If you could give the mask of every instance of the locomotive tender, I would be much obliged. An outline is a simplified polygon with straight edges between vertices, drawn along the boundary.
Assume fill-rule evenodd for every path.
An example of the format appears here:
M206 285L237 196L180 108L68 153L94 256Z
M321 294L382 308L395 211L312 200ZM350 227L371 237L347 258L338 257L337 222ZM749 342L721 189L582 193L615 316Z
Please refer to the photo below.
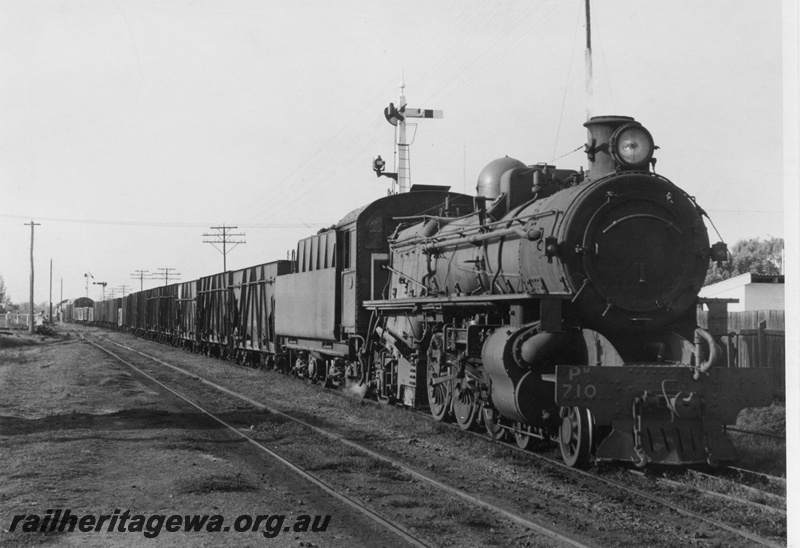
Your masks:
M449 192L449 187L415 185L410 192L386 196L348 214L337 224L299 242L292 258L135 293L108 305L96 302L94 320L209 354L275 367L332 385L349 385L383 401L429 409L436 421L454 419L462 429L484 426L493 439L513 438L523 448L540 441L557 442L567 465L578 466L607 461L677 465L730 462L737 456L723 429L745 407L770 405L772 392L769 370L733 368L719 337L727 334L727 302L697 298L710 260L725 260L728 251L722 242L710 247L702 210L684 191L652 170L654 145L650 132L630 117L607 116L588 120L588 172L567 170L545 164L527 165L507 157L493 161L480 173L477 197ZM708 330L698 327L695 312L702 303L710 309Z

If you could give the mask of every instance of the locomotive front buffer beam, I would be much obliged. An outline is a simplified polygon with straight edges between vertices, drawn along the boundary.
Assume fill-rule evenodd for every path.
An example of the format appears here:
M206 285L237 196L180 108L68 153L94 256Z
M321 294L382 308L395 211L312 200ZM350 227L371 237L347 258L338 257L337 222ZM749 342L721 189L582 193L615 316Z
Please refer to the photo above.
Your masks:
M595 456L597 462L626 461L641 467L648 465L682 465L705 464L715 467L724 462L734 462L737 458L736 450L724 431L724 425L735 424L738 413L745 408L771 405L772 399L772 371L768 369L746 368L713 368L698 380L694 379L695 370L690 367L674 367L639 365L627 365L619 367L560 366L556 367L555 401L559 406L584 408L590 411L598 428L612 431L598 445Z

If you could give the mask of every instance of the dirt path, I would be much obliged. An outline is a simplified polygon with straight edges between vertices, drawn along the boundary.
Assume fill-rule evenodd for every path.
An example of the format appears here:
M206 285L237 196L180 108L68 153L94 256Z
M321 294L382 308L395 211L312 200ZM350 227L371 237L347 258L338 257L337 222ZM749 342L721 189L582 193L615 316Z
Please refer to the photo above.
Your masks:
M130 373L112 360L99 355L88 360L86 346L73 338L69 340L0 349L0 524L0 543L10 546L45 544L64 546L117 546L140 545L157 532L155 545L234 546L391 546L403 544L295 475L261 455L191 407ZM80 532L78 523L73 532L50 531L43 519L68 510L76 517L110 515L90 532ZM168 531L167 516L221 515L225 523L207 521L200 532ZM235 532L249 522L244 516L263 516L257 531ZM330 514L326 531L311 532L315 517L320 529ZM93 528L88 517L84 529ZM14 524L14 516L26 515ZM159 516L166 516L159 526Z
M230 532L167 532L164 525L154 545L393 546L401 541L277 464L172 395L73 335L71 340L28 347L0 349L0 507L0 543L11 545L49 543L56 545L139 545L145 540L142 532L45 533L24 532L24 519L10 532L14 515L46 514L49 509L70 509L73 514L143 515L221 515ZM644 545L657 547L743 545L738 539L662 507L544 464L512 450L447 429L421 415L390 407L369 405L342 392L334 393L277 373L252 370L122 334L80 328L92 340L99 335L135 348L362 444L407 466L498 505L520 511L529 518L597 546ZM166 383L188 395L265 445L307 467L329 484L438 546L553 546L557 544L488 510L470 507L408 477L393 466L378 466L367 457L265 410L261 410L130 351L108 345ZM286 516L280 527L264 520L256 532L234 532L233 521L240 515ZM332 516L326 532L296 532L290 528L303 516ZM272 539L261 534L268 529L276 533Z

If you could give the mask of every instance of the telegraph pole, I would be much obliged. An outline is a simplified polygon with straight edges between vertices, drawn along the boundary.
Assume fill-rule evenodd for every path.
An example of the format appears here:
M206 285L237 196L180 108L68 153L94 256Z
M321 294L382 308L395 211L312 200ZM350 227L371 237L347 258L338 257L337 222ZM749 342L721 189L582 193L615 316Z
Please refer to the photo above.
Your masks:
M227 226L224 224L220 227L211 227L209 228L219 231L215 234L204 233L203 236L217 238L214 240L204 240L204 243L211 243L216 249L222 253L223 257L223 264L224 272L227 272L226 256L228 251L227 245L232 243L234 248L237 245L247 243L244 241L231 240L232 237L242 237L246 235L243 233L232 234L227 231L239 228L236 226ZM222 243L222 250L219 249L216 244Z
M25 223L26 226L30 224L31 230L30 261L30 316L29 333L33 334L34 330L34 257L33 253L34 239L34 227L42 225L39 223L35 223L32 221L29 223Z
M130 289L130 287L124 284L123 284L116 289L120 290L122 293L122 297L124 298L126 294L126 290Z
M50 273L49 296L49 308L48 321L52 323L52 259L51 257L50 264Z
M593 92L593 67L592 56L591 31L590 0L585 0L586 35L585 64L585 73L586 82L585 82L587 98L587 110L586 117L588 121L591 117L594 110L593 105L594 101Z
M131 274L133 280L138 278L140 281L140 291L144 290L143 289L143 281L145 274L149 273L149 271L147 270L135 270L135 272Z
M152 274L153 276L159 278L163 276L165 281L165 285L169 284L170 277L180 276L182 274L178 273L170 274L170 270L171 271L177 270L174 268L158 268L164 272ZM178 281L176 278L174 281Z

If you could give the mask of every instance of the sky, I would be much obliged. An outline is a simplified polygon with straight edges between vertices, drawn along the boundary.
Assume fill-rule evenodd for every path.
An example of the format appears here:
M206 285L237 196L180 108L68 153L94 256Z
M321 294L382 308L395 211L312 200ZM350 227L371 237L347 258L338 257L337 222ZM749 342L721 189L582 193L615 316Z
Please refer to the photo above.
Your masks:
M393 167L394 128L384 119L383 108L398 101L402 79L409 107L443 110L443 119L420 120L411 127L411 183L448 185L455 191L474 194L478 173L491 160L507 155L529 164L547 162L572 170L588 164L580 146L584 145L586 113L631 115L648 128L659 148L657 170L698 199L729 246L745 237L784 237L785 121L784 109L785 34L797 29L781 20L782 2L612 0L592 5L594 96L587 100L584 73L584 0L448 0L393 2L378 0L207 1L203 0L114 1L4 0L0 11L0 273L14 302L28 301L31 221L35 221L35 302L48 300L50 260L53 265L53 301L86 295L86 281L139 290L138 269L156 273L168 268L183 282L223 270L222 255L202 236L214 226L235 226L245 242L227 253L229 270L285 258L299 239L337 222L350 211L387 194L389 179L375 177L370 164L379 153ZM89 296L101 298L101 285L89 285ZM164 282L144 280L144 289Z

